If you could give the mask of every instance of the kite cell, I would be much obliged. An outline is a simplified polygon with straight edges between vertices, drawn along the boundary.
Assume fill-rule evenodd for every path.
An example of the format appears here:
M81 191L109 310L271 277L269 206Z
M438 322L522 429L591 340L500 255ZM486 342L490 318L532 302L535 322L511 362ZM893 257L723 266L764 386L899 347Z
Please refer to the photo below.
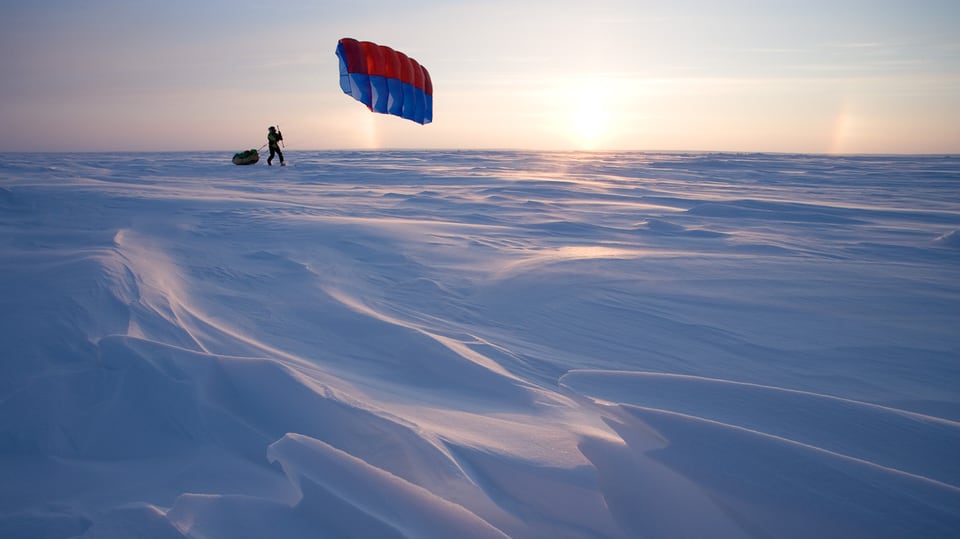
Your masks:
M343 38L338 41L336 53L339 59L341 88L347 94L366 105L371 111L398 116L423 124L432 122L433 96L432 82L428 71L415 60L392 48L350 38Z

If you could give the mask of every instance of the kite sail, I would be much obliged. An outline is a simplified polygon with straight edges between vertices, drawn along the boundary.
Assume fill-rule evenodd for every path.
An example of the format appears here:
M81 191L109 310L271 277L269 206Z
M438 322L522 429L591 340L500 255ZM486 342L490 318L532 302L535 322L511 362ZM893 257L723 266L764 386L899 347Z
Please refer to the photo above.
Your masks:
M339 39L336 51L339 61L341 87L344 92L367 106L371 111L394 115L423 124L431 123L433 114L433 88L429 72L412 58L392 48L350 38Z

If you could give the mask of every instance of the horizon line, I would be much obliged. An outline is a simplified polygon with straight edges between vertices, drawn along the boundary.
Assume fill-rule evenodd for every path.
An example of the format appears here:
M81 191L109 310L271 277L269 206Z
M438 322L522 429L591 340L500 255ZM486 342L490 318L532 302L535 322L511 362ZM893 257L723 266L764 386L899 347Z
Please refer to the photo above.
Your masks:
M571 154L621 154L625 153L644 154L712 154L735 155L796 155L838 157L850 156L897 157L960 157L960 151L956 152L822 152L755 150L691 150L669 149L548 149L492 148L419 148L397 147L395 148L364 148L284 149L284 153L295 152L321 153L348 152L366 153L385 152L464 152L562 153ZM23 154L208 154L216 153L235 154L237 150L221 149L187 150L181 149L133 150L108 150L0 150L0 155Z

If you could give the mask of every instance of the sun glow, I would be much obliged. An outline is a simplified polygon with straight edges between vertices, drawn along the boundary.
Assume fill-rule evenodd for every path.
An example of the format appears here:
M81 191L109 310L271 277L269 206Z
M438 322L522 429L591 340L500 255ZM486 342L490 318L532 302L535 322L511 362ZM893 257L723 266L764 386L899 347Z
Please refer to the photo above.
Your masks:
M609 96L607 92L596 89L596 84L580 83L571 91L570 100L572 107L569 119L570 123L569 127L573 139L578 148L586 150L597 149L602 146L606 139L609 131L611 120Z
M572 119L572 125L582 149L596 149L603 140L609 126L609 114L603 103L593 102L585 99L574 112Z

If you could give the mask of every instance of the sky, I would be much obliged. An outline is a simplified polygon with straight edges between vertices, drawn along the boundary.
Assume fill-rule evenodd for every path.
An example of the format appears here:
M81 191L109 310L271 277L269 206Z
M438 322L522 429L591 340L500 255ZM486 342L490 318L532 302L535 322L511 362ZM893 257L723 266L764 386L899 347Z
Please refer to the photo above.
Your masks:
M264 145L268 125L280 125L287 149L485 149L798 152L807 153L960 153L960 3L955 0L606 0L408 1L224 0L147 2L140 0L0 0L0 151L238 151ZM336 44L342 36L372 41L403 51L429 69L434 87L434 122L425 126L373 112L340 91Z

